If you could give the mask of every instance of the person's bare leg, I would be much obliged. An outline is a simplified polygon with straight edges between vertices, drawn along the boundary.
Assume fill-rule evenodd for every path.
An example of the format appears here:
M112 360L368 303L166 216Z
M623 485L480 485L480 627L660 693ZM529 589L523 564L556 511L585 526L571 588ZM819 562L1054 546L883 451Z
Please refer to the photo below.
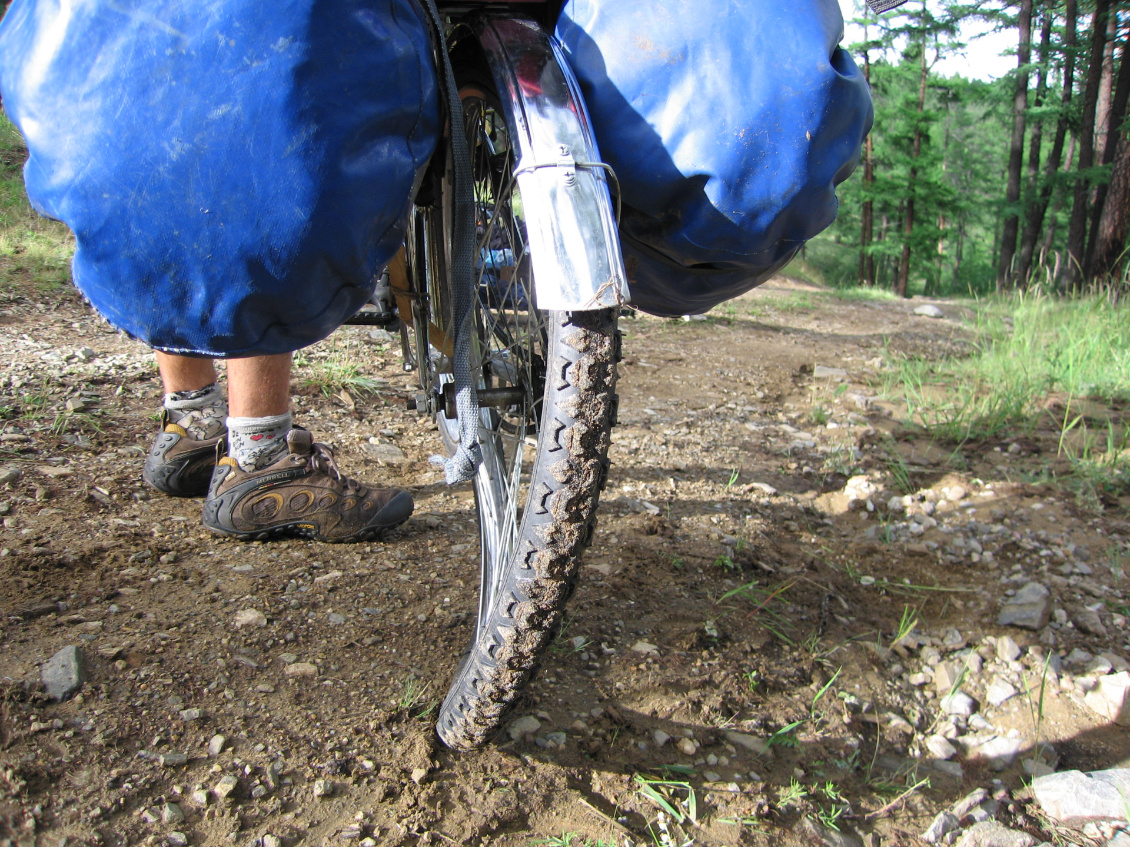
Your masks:
M292 354L283 354L227 359L227 370L229 414L233 417L263 417L287 414L290 406L289 392Z
M185 356L155 351L158 366L165 392L170 393L202 389L216 382L216 372L212 359L206 358Z

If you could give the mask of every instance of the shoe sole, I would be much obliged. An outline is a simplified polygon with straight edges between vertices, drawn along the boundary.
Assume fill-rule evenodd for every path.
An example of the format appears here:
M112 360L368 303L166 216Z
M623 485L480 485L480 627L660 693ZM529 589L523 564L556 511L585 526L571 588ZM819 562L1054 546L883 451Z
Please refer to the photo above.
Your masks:
M260 530L244 531L231 530L208 523L209 509L209 502L205 502L204 526L215 534L243 541L263 541L286 537L304 538L325 543L353 543L378 539L385 533L401 525L408 520L414 509L414 501L407 492L400 492L373 518L382 522L376 525L371 524L358 532L348 536L337 538L326 537L319 534L317 527L307 522L297 521Z
M203 483L191 487L183 482L186 477L191 478L198 470L192 466L204 463L208 465L208 475L215 464L215 460L202 460L197 457L190 457L181 462L163 463L153 466L147 463L143 468L142 477L145 482L155 489L169 496L190 498L201 497L207 494L209 478L203 470L199 471Z

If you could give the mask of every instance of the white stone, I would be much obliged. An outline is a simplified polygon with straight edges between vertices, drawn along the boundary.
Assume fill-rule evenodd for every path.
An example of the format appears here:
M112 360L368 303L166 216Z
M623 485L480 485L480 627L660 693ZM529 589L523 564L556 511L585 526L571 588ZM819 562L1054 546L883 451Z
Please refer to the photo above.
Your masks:
M997 736L979 745L973 752L973 756L986 760L992 770L999 772L1012 765L1025 745L1022 738L1010 738L1002 736Z
M937 306L930 304L925 304L915 308L913 313L916 315L936 319L944 317L944 312Z
M1070 827L1080 827L1089 822L1126 820L1126 798L1130 796L1130 769L1115 769L1088 773L1069 771L1036 778L1032 783L1032 793L1044 813L1057 822Z
M1094 688L1085 695L1084 700L1087 706L1100 715L1120 726L1130 726L1130 672L1122 671L1117 673L1099 677Z
M315 664L306 662L296 662L289 665L284 669L284 673L287 678L295 679L300 678L312 678L318 676L318 669Z
M942 760L948 760L954 757L958 751L947 739L940 735L931 735L926 738L924 743L929 753L937 759Z
M974 713L975 709L975 704L972 698L966 692L958 691L943 698L941 704L942 711L946 714L964 716L968 717Z
M723 734L726 740L738 747L742 747L753 752L758 755L767 755L771 749L766 741L758 737L745 733L733 731L725 731Z
M967 829L958 843L958 847L1034 847L1039 843L1036 838L1025 832L1016 830L1012 830L995 821L982 821Z
M529 735L535 735L541 727L541 723L536 717L529 715L517 719L510 724L508 728L509 737L513 740L517 740Z
M837 379L841 380L847 377L847 371L841 368L831 367L816 365L814 368L813 375L815 379Z
M1009 636L998 637L996 648L996 655L1002 660L1007 662L1016 661L1023 652L1015 640Z
M993 707L999 707L1010 699L1018 694L1017 689L1005 680L998 677L995 677L986 691L986 699Z
M949 833L959 828L960 824L959 820L948 811L942 811L936 816L931 825L922 836L922 840L930 844L938 844Z
M267 625L267 618L262 612L256 609L246 609L238 611L235 617L234 624L237 628L249 626L262 627Z

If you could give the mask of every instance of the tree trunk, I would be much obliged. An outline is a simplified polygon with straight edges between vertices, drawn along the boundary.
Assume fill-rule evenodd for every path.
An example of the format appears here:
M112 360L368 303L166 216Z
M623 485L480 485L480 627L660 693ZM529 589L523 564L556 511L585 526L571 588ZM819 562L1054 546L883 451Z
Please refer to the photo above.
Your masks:
M954 261L951 287L953 291L956 291L959 278L959 272L962 264L965 235L965 221L964 214L958 218L956 230L956 242L954 250Z
M1096 112L1094 150L1093 156L1095 161L1100 161L1104 153L1111 116L1111 102L1114 90L1114 61L1115 43L1117 39L1117 7L1107 16L1106 37L1103 53L1100 80L1096 104Z
M1027 166L1027 179L1025 224L1020 241L1020 246L1017 264L1016 283L1021 289L1028 286L1033 252L1037 234L1031 224L1033 211L1038 203L1039 169L1044 121L1041 119L1036 121L1032 128ZM1034 102L1035 108L1039 109L1044 103L1047 93L1052 15L1050 11L1045 10L1042 19L1038 61L1039 67Z
M1067 0L1065 10L1064 59L1060 115L1058 119L1052 147L1045 165L1044 180L1038 200L1029 207L1022 246L1027 245L1028 250L1027 269L1024 273L1025 278L1031 277L1031 264L1054 188L1053 178L1059 170L1067 135L1069 116L1074 84L1075 56L1077 20L1077 0ZM1041 251L1040 262L1049 251L1054 230L1054 220L1046 240L1046 247ZM1071 154L1065 170L1070 170Z
M1125 247L1130 221L1130 139L1126 133L1119 133L1114 164L1098 232L1093 266L1094 278L1100 279L1115 275L1117 266L1125 257Z
M860 284L866 286L875 285L875 262L870 250L873 239L873 204L871 193L874 181L873 160L873 142L872 137L869 133L863 145L863 200L861 214L860 251L858 276ZM870 87L870 71L869 52L863 51L864 78ZM867 34L866 27L864 32L866 40Z
M1117 82L1106 117L1107 123L1103 136L1103 144L1101 148L1096 142L1096 154L1101 165L1111 165L1115 160L1116 151L1121 139L1120 127L1126 115L1127 103L1130 98L1130 64L1127 60L1127 52L1130 47L1130 42L1124 44L1120 56L1120 64ZM1106 214L1105 209L1110 188L1105 184L1097 187L1091 211L1091 223L1084 266L1085 273L1089 279L1095 268L1095 259L1102 217Z
M915 218L915 195L918 172L917 165L921 150L922 134L920 125L916 125L912 149L912 164L910 168L903 226L904 241L894 291L900 297L907 297L912 236ZM924 111L928 72L925 37L924 34L921 49L920 80L917 108L917 113L920 117ZM925 0L922 6L925 10Z
M996 283L998 292L1011 288L1015 280L1012 264L1016 250L1019 227L1019 205L1023 162L1023 148L1028 96L1028 87L1031 39L1032 0L1021 0L1019 19L1018 72L1015 86L1013 108L1013 123L1006 192L1006 202L1011 208L1004 220Z
M1106 41L1107 20L1110 12L1111 0L1096 0L1096 7L1092 22L1092 35L1079 141L1079 157L1078 174L1073 194L1073 201L1067 245L1066 287L1073 291L1081 290L1087 281L1084 276L1085 242L1088 218L1087 202L1091 195L1089 182L1086 175L1093 163L1096 108L1102 69L1102 59Z
M1041 260L1051 253L1058 225L1058 217L1066 198L1066 192L1061 191L1057 194L1051 210L1050 220L1044 235L1044 240L1041 250ZM1069 141L1064 168L1064 172L1071 171L1074 162L1077 140L1073 135ZM1059 281L1062 269L1058 259L1052 278L1055 281Z

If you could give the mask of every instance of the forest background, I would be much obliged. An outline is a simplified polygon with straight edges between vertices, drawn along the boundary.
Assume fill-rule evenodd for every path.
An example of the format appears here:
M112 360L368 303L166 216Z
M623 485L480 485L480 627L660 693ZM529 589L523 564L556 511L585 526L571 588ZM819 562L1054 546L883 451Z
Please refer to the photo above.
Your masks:
M857 1L847 45L872 86L877 116L857 174L840 188L841 208L836 225L807 247L806 258L828 284L878 286L902 295L974 295L1038 288L1066 293L1087 291L1126 292L1129 277L1127 239L1130 222L1130 123L1127 118L1130 72L1126 57L1130 24L1130 2L1123 0L1020 0L1016 2L963 3L946 0L916 0L878 17ZM979 29L1010 40L1014 69L1000 79L982 79L975 63L967 74L942 74L962 52L973 57L968 34Z

